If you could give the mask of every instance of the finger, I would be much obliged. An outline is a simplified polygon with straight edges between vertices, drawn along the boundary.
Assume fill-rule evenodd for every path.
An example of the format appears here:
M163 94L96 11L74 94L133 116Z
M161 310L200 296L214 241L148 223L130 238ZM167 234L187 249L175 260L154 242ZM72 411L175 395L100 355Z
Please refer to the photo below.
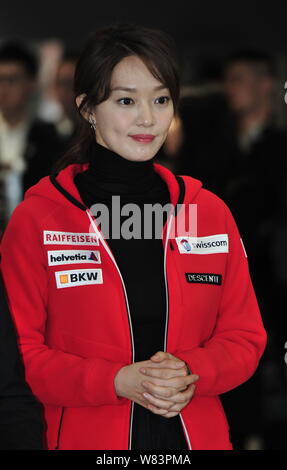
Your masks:
M158 362L156 363L166 360L171 360L175 362L179 362L183 364L186 364L182 360L177 358L171 354L170 353L162 352L158 352L160 353L156 353L153 357L152 355L150 359L152 362Z
M162 409L169 410L171 406L175 405L174 404L173 402L154 397L154 396L146 392L142 395L148 400L149 404L150 404Z
M163 416L165 416L168 412L169 411L161 408L158 408L155 406L151 404L148 404L148 410L149 410L155 414Z
M186 363L182 360L180 358L176 357L169 353L160 351L161 352L158 352L149 359L153 362L155 363L153 364L159 364L166 360L172 360L173 362L173 366L171 367L181 367L185 366L187 368ZM189 373L188 369L187 369L187 373Z
M153 360L157 361L161 361L167 358L169 358L169 353L161 351L159 351L153 355L150 359Z
M170 379L166 379L165 383L163 383L163 379L154 378L150 379L152 383L154 383L158 385L167 386L178 389L179 390L190 385L190 384L198 382L199 376L195 374L190 374L192 375L188 375L181 377L174 377Z
M143 401L143 397L141 398L137 398L133 400L136 403L140 405L150 411L154 413L159 415L166 416L168 412L169 411L163 408L158 408L150 403L145 399ZM178 413L179 412L172 411L172 412L168 414L171 415L167 417L172 417L177 415Z
M178 393L178 390L170 387L162 386L154 384L150 382L142 382L142 385L145 391L151 394L151 395L166 399Z
M162 351L159 351L152 356L151 356L150 360L162 361L163 360L168 359L172 359L176 361L179 361L184 362L180 359L174 356L170 353Z
M182 409L186 406L187 402L185 405L179 404L175 404L170 407L168 411L169 412L173 412L180 413Z
M186 364L182 361L176 359L170 358L165 358L158 362L153 362L152 360L148 363L147 367L153 368L168 368L175 369L184 368L185 371L186 369ZM143 367L144 370L146 367Z
M132 401L138 404L147 409L148 409L149 402L145 399L144 398L143 396L141 399L137 399L137 398Z
M175 392L175 394L171 396L167 399L169 402L173 402L173 406L178 404L181 405L185 406L189 402L192 397L194 393L195 387L195 385L191 384L183 393L179 392ZM162 396L155 394L153 396L162 400L163 398Z
M168 418L174 417L180 414L178 413L180 412L170 412L170 411L163 416L163 417Z
M195 388L195 384L191 384L186 391L178 393L174 395L169 398L169 401L171 401L175 404L186 406L186 405L191 399L194 393Z
M181 377L188 375L185 369L185 368L176 369L152 367L146 367L144 368L140 368L139 371L143 374L150 377L155 377L161 379L168 379L180 376Z
M167 388L174 389L178 392L188 386L192 383L194 383L198 380L199 376L195 375L188 375L186 376L178 377L174 377L169 379L165 379L156 377L148 377L148 380L142 381L142 385L145 389L146 386L159 387L159 393L161 393L161 387ZM157 389L152 389L152 391L150 390L152 394L157 393Z
M169 411L161 409L158 408L151 404L147 406L147 409L155 414L161 415L162 417L169 418L177 416L181 412L177 411Z

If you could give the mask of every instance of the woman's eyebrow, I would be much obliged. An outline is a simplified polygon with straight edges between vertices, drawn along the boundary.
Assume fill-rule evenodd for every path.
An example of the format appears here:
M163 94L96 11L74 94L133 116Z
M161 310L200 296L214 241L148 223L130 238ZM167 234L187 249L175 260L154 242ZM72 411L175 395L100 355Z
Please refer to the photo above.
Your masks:
M132 92L136 92L137 90L136 88L128 87L118 86L113 88L112 87L111 91L123 91ZM157 86L152 90L154 91L163 90L161 89L166 89L168 88L164 85L159 85L161 86Z

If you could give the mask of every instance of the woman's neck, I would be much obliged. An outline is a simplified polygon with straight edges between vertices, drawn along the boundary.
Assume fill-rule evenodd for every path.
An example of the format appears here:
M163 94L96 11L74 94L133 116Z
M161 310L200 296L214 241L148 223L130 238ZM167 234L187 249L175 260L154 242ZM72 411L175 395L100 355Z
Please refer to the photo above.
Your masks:
M89 168L90 172L93 173L96 178L102 180L102 178L110 180L122 181L128 183L144 179L154 173L153 163L153 159L146 161L132 161L125 158L113 151L95 142L90 153L89 158L90 167Z
M111 150L95 142L89 154L89 169L85 172L89 181L98 186L99 189L102 188L115 194L141 194L150 189L158 182L158 176L153 167L153 159L141 162L128 160Z
M119 195L121 198L121 203L131 202L140 204L144 203L148 203L152 204L157 203L165 204L170 201L170 197L168 188L165 182L154 169L153 160L141 162L132 161L125 159L119 155L95 142L89 154L89 166L87 170L76 175L74 181L81 196L86 205L89 206L99 201L108 203L112 200L112 196Z

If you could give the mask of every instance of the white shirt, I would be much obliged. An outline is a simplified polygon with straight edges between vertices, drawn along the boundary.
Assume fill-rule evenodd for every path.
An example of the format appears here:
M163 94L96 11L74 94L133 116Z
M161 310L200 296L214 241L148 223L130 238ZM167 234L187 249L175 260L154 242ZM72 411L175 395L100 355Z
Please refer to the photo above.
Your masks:
M27 136L29 128L29 122L26 121L17 125L16 127L11 127L6 123L1 114L0 115L0 164L7 165L13 170L20 172L22 172L25 170L26 166L24 158L24 153L26 148Z
M239 136L239 146L242 151L248 153L251 149L252 145L259 139L263 131L263 127L259 125L256 125L250 129Z
M0 165L8 166L10 168L0 171L0 177L4 185L5 211L6 220L8 220L16 206L21 202L23 193L22 176L23 173L26 168L26 163L24 159L24 155L27 143L27 137L29 129L29 120L21 123L15 127L10 127L5 121L0 112Z

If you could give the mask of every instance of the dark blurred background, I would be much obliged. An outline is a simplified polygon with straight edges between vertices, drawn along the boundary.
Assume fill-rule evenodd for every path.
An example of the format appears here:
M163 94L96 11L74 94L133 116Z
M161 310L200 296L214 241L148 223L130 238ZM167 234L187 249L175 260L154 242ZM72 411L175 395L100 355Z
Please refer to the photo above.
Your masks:
M92 2L6 2L1 7L0 25L0 234L4 229L14 208L22 199L25 191L48 173L70 143L77 129L78 117L74 107L72 80L76 59L89 33L100 27L119 22L132 22L164 30L175 39L182 70L182 91L178 118L174 120L166 143L155 159L176 173L189 175L201 180L205 188L214 192L228 204L235 217L248 254L250 271L268 334L268 344L258 369L251 379L236 389L220 396L230 422L231 439L236 449L287 449L285 434L287 423L287 365L284 359L287 346L286 297L287 279L287 180L287 97L287 4L281 1L265 2L237 1L165 2L161 1Z

